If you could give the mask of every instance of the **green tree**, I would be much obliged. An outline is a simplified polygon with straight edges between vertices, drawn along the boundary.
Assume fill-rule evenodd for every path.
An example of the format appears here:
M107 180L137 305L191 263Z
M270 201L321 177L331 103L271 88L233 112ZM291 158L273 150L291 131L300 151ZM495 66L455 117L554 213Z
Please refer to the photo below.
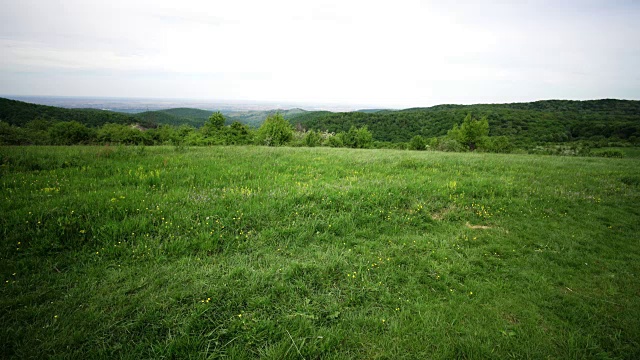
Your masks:
M504 136L496 136L494 137L489 137L484 146L484 150L491 152L502 153L510 153L513 149L513 145L508 137Z
M460 127L457 123L446 135L462 144L473 152L483 140L484 141L488 135L489 129L488 121L486 116L479 120L472 118L471 113L468 113Z
M308 147L313 147L321 145L322 139L322 138L321 134L313 130L309 130L305 135L303 141L304 141L304 145Z
M361 128L357 128L354 126L352 126L349 131L343 134L342 139L344 146L354 148L371 148L373 144L373 138L372 133L368 130L367 125Z
M277 146L284 145L293 139L293 130L290 124L284 118L281 114L278 113L268 116L257 132L257 143L262 145L273 146Z
M240 145L247 144L251 143L252 139L252 135L251 131L248 126L237 121L234 121L229 127L227 134L226 144L231 145Z
M49 128L49 135L53 144L58 145L63 145L84 144L90 142L92 135L92 130L85 126L85 125L75 121L70 121L66 122L58 122Z
M202 134L206 137L214 137L218 135L223 128L225 123L225 117L220 111L212 113L212 114L205 123L200 130Z
M411 140L409 144L409 148L413 150L425 150L426 148L426 141L423 137L419 135L415 135Z
M98 142L103 143L137 144L145 142L145 134L138 128L126 125L110 123L107 123L100 128L97 132L97 138Z
M26 145L31 143L26 131L19 127L11 125L8 123L0 120L0 145Z
M331 147L342 147L344 146L343 139L345 134L344 132L340 132L332 136L329 136L326 142L327 145Z
M225 123L225 118L223 114L219 111L217 111L212 114L208 119L208 123L215 128L219 129L223 127Z

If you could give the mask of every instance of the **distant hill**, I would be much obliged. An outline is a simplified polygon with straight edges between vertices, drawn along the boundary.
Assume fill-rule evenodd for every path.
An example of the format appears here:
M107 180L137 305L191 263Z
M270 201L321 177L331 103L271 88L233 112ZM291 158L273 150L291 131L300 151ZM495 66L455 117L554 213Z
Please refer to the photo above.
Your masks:
M267 116L273 115L276 113L280 113L286 119L288 119L298 115L307 113L307 111L300 109L296 108L294 109L284 110L280 109L261 111L223 111L222 113L231 121L237 121L255 128L260 126Z
M0 98L0 120L16 126L23 126L30 121L37 119L43 119L53 121L76 121L92 127L99 127L106 123L130 124L142 122L139 119L131 115L111 111L92 109L69 109L42 105L38 105L4 98Z
M259 127L267 116L280 112L292 125L310 129L334 132L347 131L353 126L358 127L367 126L376 140L390 142L407 142L414 136L435 137L444 135L456 124L460 124L468 112L478 118L486 116L490 124L490 136L508 136L517 144L573 141L571 140L609 138L638 141L640 137L640 101L605 99L585 101L553 100L524 103L463 105L445 104L431 107L400 110L363 110L351 112L307 111L300 109L256 111L223 111L228 124L237 121L255 128ZM212 111L189 108L179 108L130 114L94 109L71 109L40 105L0 98L0 120L21 127L33 120L40 119L51 121L76 121L91 127L99 127L107 123L128 124L139 124L145 127L154 127L159 124L201 126L206 122Z
M177 126L182 125L189 125L198 128L204 124L212 113L212 111L189 108L175 108L171 109L154 111L148 111L135 114L134 116L142 121L151 122L159 125L164 124Z
M33 104L25 102L0 98L0 120L16 126L24 126L27 122L37 119L44 119L52 121L76 121L91 127L98 127L107 123L130 124L136 123L148 127L165 124L176 126L183 125L188 125L198 128L205 123L213 111L190 108L177 108L153 111L149 111L131 114L95 109L73 109ZM227 119L227 124L237 121L253 127L259 127L268 115L272 115L278 112L286 118L307 112L301 109L281 110L252 111L221 111Z
M176 126L185 124L199 128L205 123L214 111L189 108L166 109L168 110L149 111L135 114L135 116L144 121L153 122L157 124L168 124ZM286 118L307 112L301 109L281 110L277 110L235 111L221 111L227 120L226 123L228 125L235 121L254 127L259 127L267 116L277 113L281 114Z
M184 117L195 119L206 120L210 117L213 111L209 110L205 110L193 108L171 108L173 109L161 110L164 112L175 116Z
M416 135L428 137L442 136L457 123L461 123L465 116L469 113L478 118L487 116L490 127L490 135L495 136L505 135L519 142L555 142L602 137L623 139L640 138L640 101L606 99L585 101L554 100L525 103L462 105L441 105L425 108L417 108L394 111L332 113L328 112L306 112L290 117L289 121L294 125L300 124L304 128L334 132L348 131L351 126L361 127L367 126L377 141L406 142Z
M384 111L390 111L392 110L384 109L359 109L355 111L357 112L368 113L374 113Z

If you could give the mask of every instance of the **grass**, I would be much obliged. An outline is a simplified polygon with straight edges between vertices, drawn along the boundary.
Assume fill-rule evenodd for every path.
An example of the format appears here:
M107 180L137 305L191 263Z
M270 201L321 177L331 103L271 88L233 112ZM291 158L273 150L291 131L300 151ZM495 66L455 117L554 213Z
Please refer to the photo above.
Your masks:
M640 359L640 165L637 159L619 159L310 148L219 147L204 148L0 147L0 232L0 350L5 358L253 358L330 359L571 358Z
M602 148L597 148L591 149L592 154L597 155L605 152L616 151L620 151L625 158L640 158L640 147L604 147Z

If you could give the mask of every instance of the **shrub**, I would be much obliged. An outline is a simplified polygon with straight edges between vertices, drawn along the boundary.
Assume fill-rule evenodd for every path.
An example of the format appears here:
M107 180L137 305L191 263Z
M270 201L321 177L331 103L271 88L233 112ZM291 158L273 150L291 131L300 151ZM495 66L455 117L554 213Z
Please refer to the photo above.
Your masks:
M453 152L463 152L469 149L466 148L466 147L459 142L453 139L447 138L442 138L444 139L439 139L435 148L440 151Z
M71 121L67 122L59 122L54 124L49 130L49 135L53 144L58 145L62 145L85 144L90 142L93 134L91 130L83 124L75 121Z
M268 116L257 132L257 143L261 145L274 146L280 146L285 144L292 140L293 136L293 130L291 126L284 118L281 114L278 113Z
M328 146L333 147L342 147L344 146L343 139L344 132L341 132L333 136L328 137L326 143Z
M410 140L409 147L412 150L425 150L426 148L426 143L425 139L421 136L420 135L416 135Z
M366 126L359 128L352 126L348 132L344 134L342 140L345 147L356 148L371 148L373 144L373 137L371 133Z
M315 147L321 145L322 141L322 137L320 133L313 131L315 130L309 130L305 135L303 139L303 142L305 146L311 147Z
M618 149L608 149L610 150L606 150L595 153L592 153L593 155L602 157L615 158L624 158L625 154L622 150Z
M250 144L253 140L253 134L248 126L237 121L235 121L228 127L227 133L226 144L231 145L241 145Z
M512 143L508 137L504 136L496 136L494 137L488 137L483 143L483 150L490 152L499 153L511 153L514 147Z

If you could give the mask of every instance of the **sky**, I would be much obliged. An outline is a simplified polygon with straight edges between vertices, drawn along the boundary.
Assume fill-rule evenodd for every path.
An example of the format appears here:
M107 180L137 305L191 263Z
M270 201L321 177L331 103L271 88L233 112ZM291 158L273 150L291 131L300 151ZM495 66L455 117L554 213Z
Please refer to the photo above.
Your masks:
M0 95L30 95L235 100L366 105L370 107L402 108L443 104L502 103L557 99L581 100L607 98L640 99L640 0L520 1L414 1L338 0L334 1L152 0L0 0Z

